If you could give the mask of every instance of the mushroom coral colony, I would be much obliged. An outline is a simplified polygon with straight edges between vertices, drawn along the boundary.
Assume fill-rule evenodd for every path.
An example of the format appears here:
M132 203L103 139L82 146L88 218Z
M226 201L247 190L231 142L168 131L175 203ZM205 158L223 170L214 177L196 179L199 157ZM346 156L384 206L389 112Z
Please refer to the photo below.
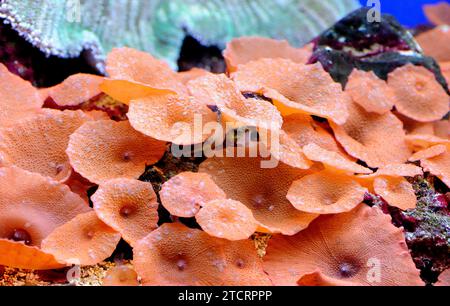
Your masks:
M394 225L384 206L367 204L367 198L376 197L391 208L402 212L416 209L417 201L414 179L434 176L448 192L450 182L449 96L430 70L409 63L392 71L384 81L373 73L354 69L345 87L335 82L320 63L307 63L313 50L311 45L298 49L274 40L249 37L231 41L224 53L228 67L227 74L214 74L200 69L179 73L150 55L130 48L115 48L106 59L107 77L76 74L55 87L38 90L0 65L0 263L13 268L45 270L77 265L95 265L111 257L121 238L133 248L132 265L119 266L110 271L104 281L106 285L345 285L424 285L406 244L403 228ZM119 107L120 117L101 107L87 108L88 103L105 99ZM193 167L164 167L168 163L189 159L194 161ZM176 147L196 156L175 156ZM253 243L262 235L267 238L267 246ZM158 181L142 175L149 172L160 174ZM447 273L440 278L440 284L447 282Z

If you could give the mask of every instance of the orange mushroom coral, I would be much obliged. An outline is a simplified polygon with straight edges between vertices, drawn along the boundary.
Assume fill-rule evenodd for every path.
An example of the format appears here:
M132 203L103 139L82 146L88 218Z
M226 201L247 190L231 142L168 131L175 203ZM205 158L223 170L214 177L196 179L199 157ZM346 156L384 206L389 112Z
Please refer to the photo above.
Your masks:
M77 106L101 94L100 86L104 79L104 78L100 76L80 73L81 74L76 74L69 77L61 83L51 88L45 89L45 98L50 97L59 107L68 107Z
M118 178L108 181L101 185L94 195L91 198L96 212L100 219L107 224L120 233L124 239L133 246L141 239L148 235L151 231L157 228L158 218L158 206L157 197L153 189L152 184L131 179Z
M275 236L270 240L264 260L264 268L275 285L297 285L298 281L316 271L320 271L322 278L315 278L323 285L351 285L409 285L420 286L424 285L408 251L402 231L391 224L391 218L383 213L378 208L361 205L350 212L334 215L321 216L311 224L309 228L292 237L282 236Z
M163 95L153 95L131 101L128 116L131 126L145 135L146 135L162 141L172 142L178 145L186 145L202 143L211 135L203 131L203 126L209 122L217 122L217 115L209 109L204 101L196 99L193 97L169 94Z
M207 76L211 74L212 73L208 71L200 68L192 68L191 70L180 72L177 73L178 80L185 85L186 85L190 82L188 81L194 80L201 77Z
M103 286L107 286L111 287L112 286L116 287L131 286L138 286L139 284L137 272L131 267L127 265L120 265L115 267L108 271L106 275L103 280Z
M145 166L153 164L160 160L166 151L166 144L146 136L134 130L127 121L119 122L101 120L97 121L87 122L71 135L67 151L71 164L77 172L94 183L100 184L110 179L119 178L137 178L144 172Z
M50 255L40 250L41 243L53 230L67 222L79 214L90 211L88 205L77 195L71 192L68 187L43 176L14 167L0 168L0 246L0 265L4 265L18 268L31 269L48 269L60 267L62 264L57 261Z
M183 172L172 178L163 184L160 193L161 203L171 214L175 216L188 218L193 217L197 214L201 207L214 200L223 200L227 198L224 191L219 188L208 174L202 173Z
M442 154L446 152L448 148L444 145L436 145L431 147L413 154L409 160L409 161L413 162L432 158Z
M388 84L393 90L396 108L398 112L408 117L420 122L428 122L442 119L449 111L449 97L445 91L437 81L434 75L424 67L408 64L395 70L388 75Z
M450 286L450 269L447 269L439 275L439 281L434 285L439 286Z
M384 114L392 109L394 105L393 92L386 82L380 79L371 71L367 72L360 70L353 70L349 78L345 91L352 97L353 101L363 107L368 112L372 112L380 114Z
M154 58L150 54L129 48L117 48L108 54L107 61L106 70L109 75L110 79L106 79L101 85L102 91L117 100L127 104L132 100L147 96L153 94L162 94L170 92L174 93L185 94L186 89L179 79L176 73L165 63Z
M390 164L401 163L406 162L411 154L405 140L405 133L402 126L402 122L390 112L381 115L373 113L366 112L362 107L355 103L349 103L350 118L344 125L338 125L331 122L331 126L335 133L336 139L344 148L348 154L365 162L371 167L378 167Z
M437 145L441 145L450 146L450 140L447 138L442 138L434 135L426 134L408 134L410 135L406 135L406 141L411 148L416 151L424 150Z
M426 55L432 57L440 62L450 61L450 43L449 45L450 37L450 25L444 25L425 32L418 35L416 39Z
M372 191L381 196L392 206L398 207L403 210L411 209L416 207L417 199L412 184L407 181L404 177L413 177L424 174L421 168L411 164L392 164L379 168L374 174L361 176L357 177L362 185L367 186Z
M101 262L110 256L114 251L121 237L119 233L115 231L100 220L94 211L91 211L77 216L73 219L65 224L57 228L48 236L42 242L42 250L53 255L60 261L68 264L85 265L94 265Z
M262 59L240 66L237 72L232 75L240 91L258 93L272 99L274 104L284 116L296 113L306 113L315 115L329 119L339 124L345 123L348 117L347 107L350 97L342 91L341 85L334 82L328 73L324 71L321 64L308 65L298 64L286 59Z
M0 239L0 262L2 265L19 269L44 270L48 270L61 268L65 266L65 264L58 262L53 255L44 252L37 247L28 246L22 243L8 240Z
M305 169L309 169L313 163L305 156L303 149L307 144L315 144L328 151L336 152L343 155L344 153L339 147L331 134L313 120L311 116L299 113L288 116L284 118L282 129L279 133L279 137L274 139L279 140L279 143L272 144L273 135L262 137L261 140L270 150L271 154L276 158L284 163L296 168Z
M442 73L447 82L449 90L450 90L450 60L446 62L439 63L441 68Z
M307 158L313 161L320 162L324 164L327 167L351 173L362 173L367 174L372 173L372 170L359 165L357 163L353 162L346 158L341 154L337 153L333 151L329 151L315 144L309 144L302 149Z
M429 172L434 175L440 178L446 185L450 187L450 153L449 148L443 153L434 157L421 160L421 165L424 169L424 171Z
M71 174L72 168L69 162L69 159L65 151L68 145L70 135L76 131L82 125L91 119L81 111L59 111L47 110L45 113L19 122L7 128L0 130L0 166L14 165L26 170L44 175L59 181L64 181L68 179Z
M445 24L449 25L450 23L450 4L444 1L443 1L436 4L428 4L424 5L424 10L425 14L429 21L435 25L445 25Z
M251 210L241 203L233 200L225 200L216 200L206 203L195 216L198 223L204 231L214 237L222 238L233 241L247 239L254 234L258 226L257 222L254 218Z
M39 113L43 103L37 89L33 87L30 83L11 73L4 65L0 63L0 127L8 126L27 117L33 116L37 113Z
M295 209L286 198L287 192L292 182L312 173L315 169L309 170L305 170L297 169L281 163L275 168L266 169L261 167L262 158L245 158L212 158L207 160L200 165L200 173L209 173L218 186L224 190L228 198L239 201L249 208L260 226L259 231L263 231L288 235L293 235L306 228L318 215L303 213Z
M245 286L258 285L269 286L270 282L262 269L261 262L256 253L253 243L249 240L231 242L226 240L212 237L204 232L194 229L189 229L180 224L165 224L142 240L138 244L134 249L134 260L135 268L142 280L143 285L178 285L187 286L209 285L216 286L227 285L231 286L236 285Z
M277 108L267 101L254 99L251 98L247 99L241 94L234 83L224 75L211 75L213 74L189 82L188 87L191 94L196 98L203 101L208 104L217 106L221 113L225 121L235 124L237 127L242 126L250 126L259 127L265 129L280 129L282 124L282 118Z
M287 194L287 199L293 204L295 208L306 213L325 214L333 214L347 212L353 209L359 204L363 202L367 189L362 187L353 177L345 174L325 170L320 172L305 176L298 180L293 182Z
M236 72L238 66L253 61L264 58L280 58L289 59L297 63L306 64L312 53L309 46L300 49L292 47L286 40L274 40L269 38L259 37L240 37L232 40L228 43L224 52L223 53L227 66L228 72Z

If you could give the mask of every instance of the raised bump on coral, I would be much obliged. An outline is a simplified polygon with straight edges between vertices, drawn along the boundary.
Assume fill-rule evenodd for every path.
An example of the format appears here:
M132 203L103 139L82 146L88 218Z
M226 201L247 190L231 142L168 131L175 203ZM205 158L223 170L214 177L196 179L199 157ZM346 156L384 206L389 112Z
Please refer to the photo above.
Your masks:
M138 241L146 236L153 230L157 228L158 218L158 206L157 197L150 183L142 182L132 179L118 178L106 182L100 185L95 194L91 197L96 213L101 220L120 233L124 239L131 245L135 245Z
M121 122L115 122L111 120L102 120L98 121L87 122L71 135L67 151L71 164L76 171L92 182L99 184L115 178L137 178L144 172L146 165L151 165L159 161L166 151L166 145L165 143L146 136L134 130L127 121Z

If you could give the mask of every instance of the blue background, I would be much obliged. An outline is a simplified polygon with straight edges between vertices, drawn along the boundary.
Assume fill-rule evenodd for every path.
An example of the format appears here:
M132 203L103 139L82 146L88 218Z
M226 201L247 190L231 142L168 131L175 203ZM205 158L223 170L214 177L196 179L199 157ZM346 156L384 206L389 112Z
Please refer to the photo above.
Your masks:
M412 27L421 24L428 24L427 20L423 12L422 7L423 4L438 3L446 0L381 0L381 8L383 13L388 13L394 15L403 25ZM361 4L365 6L368 1L366 0L360 0Z

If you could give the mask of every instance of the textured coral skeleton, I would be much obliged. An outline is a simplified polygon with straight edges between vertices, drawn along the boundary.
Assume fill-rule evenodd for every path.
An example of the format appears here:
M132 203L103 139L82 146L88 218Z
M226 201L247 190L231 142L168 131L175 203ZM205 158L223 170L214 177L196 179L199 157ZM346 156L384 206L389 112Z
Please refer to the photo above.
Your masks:
M83 0L79 1L69 0L5 0L0 3L0 16L10 23L24 37L49 55L55 55L63 57L77 57L83 49L91 49L94 61L100 61L113 47L128 46L149 52L158 58L166 59L174 68L185 36L190 34L203 44L224 48L226 43L233 38L254 35L288 40L297 47L306 43L337 20L358 7L357 1L351 0L326 1L300 0L267 1L263 0L174 0L103 0L95 1Z

